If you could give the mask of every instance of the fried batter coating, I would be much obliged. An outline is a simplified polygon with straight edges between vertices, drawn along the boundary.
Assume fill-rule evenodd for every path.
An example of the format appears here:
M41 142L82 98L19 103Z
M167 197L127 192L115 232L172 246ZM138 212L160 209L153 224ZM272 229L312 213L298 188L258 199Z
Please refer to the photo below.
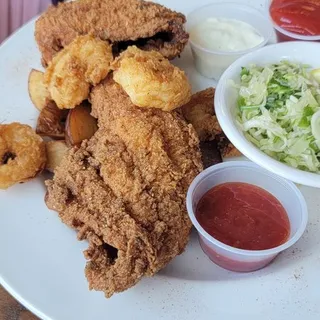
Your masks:
M58 52L69 44L79 35L91 34L100 39L109 41L113 46L113 51L117 54L131 45L136 45L140 48L146 50L157 50L168 59L172 59L181 53L188 41L188 35L184 29L183 24L187 21L183 14L175 12L156 3L150 1L132 0L82 0L70 2L61 3L56 7L52 6L37 20L35 28L35 37L42 55L43 64L47 65Z
M48 207L58 212L63 222L77 230L79 240L88 239L89 247L85 254L87 259L86 274L91 289L104 291L106 296L125 290L137 283L144 276L152 276L162 268L177 255L182 253L188 241L192 225L186 212L185 199L188 187L194 178L202 169L198 138L192 126L187 124L177 112L171 113L156 109L142 109L134 106L121 87L109 77L105 81L94 88L91 97L93 112L98 117L99 129L89 141L85 141L80 148L71 150L56 170L53 180L46 182L48 189L46 200Z
M182 113L186 120L193 125L199 137L200 141L207 142L215 140L216 143L212 145L218 148L222 158L226 158L240 156L241 154L233 145L228 139L222 130L220 126L217 118L215 114L214 99L215 89L211 87L196 93L192 96L189 102L181 108Z
M189 101L191 96L191 88L187 78L184 72L172 64L158 52L154 51L144 51L139 49L134 45L122 53L114 62L112 66L114 70L114 80L121 85L124 90L130 97L132 102L137 106L147 108L158 108L166 111L170 111L181 106Z
M226 158L230 158L242 156L242 155L238 149L231 143L224 133L223 131L221 134L216 136L216 142L217 140L219 151L220 149L221 156L223 159Z
M95 85L105 78L110 70L110 64L113 59L112 50L111 46L106 42L89 35L77 37L71 44L64 48L61 52L57 54L49 65L44 76L44 81L47 86L52 98L60 109L71 109L78 105L84 100L88 98L90 85Z
M34 177L43 170L46 162L46 157L45 144L41 137L36 134L30 126L17 123L13 123L9 124L0 124L0 189L6 189L14 184L24 182Z
M192 94L191 100L187 104L182 107L182 112L186 120L193 125L201 141L214 140L216 135L221 133L222 130L215 114L214 105L214 100L215 88L208 88L193 95Z

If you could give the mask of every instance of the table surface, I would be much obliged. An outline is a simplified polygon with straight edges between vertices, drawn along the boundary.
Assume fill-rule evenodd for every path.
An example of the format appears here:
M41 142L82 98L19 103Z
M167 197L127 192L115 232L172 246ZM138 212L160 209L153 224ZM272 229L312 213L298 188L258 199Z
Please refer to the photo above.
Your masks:
M0 286L0 319L7 320L37 320L39 319L35 316L19 303L12 297Z

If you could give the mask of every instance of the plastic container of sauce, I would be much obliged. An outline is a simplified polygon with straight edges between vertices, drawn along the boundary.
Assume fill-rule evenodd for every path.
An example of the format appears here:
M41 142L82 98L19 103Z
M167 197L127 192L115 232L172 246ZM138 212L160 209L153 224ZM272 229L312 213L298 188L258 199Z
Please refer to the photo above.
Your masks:
M205 170L197 176L190 186L187 195L187 207L189 216L199 234L199 239L202 249L213 262L226 269L241 272L248 272L260 269L269 264L279 253L293 245L302 235L306 227L308 218L306 202L298 188L292 183L271 173L249 161L232 161L213 166Z
M273 32L272 25L266 16L258 10L252 7L235 3L222 2L220 3L215 3L201 7L188 14L186 27L190 35L190 44L194 60L195 66L199 73L208 78L213 78L217 80L228 66L238 58L245 54L263 46L268 42Z
M267 0L267 7L271 21L272 20L277 36L279 42L296 40L311 41L320 41L320 0Z

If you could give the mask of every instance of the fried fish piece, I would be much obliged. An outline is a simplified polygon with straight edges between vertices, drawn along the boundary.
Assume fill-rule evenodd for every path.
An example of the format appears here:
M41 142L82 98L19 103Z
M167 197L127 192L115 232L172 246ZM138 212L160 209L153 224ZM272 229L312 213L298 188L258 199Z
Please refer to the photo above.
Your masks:
M200 148L202 156L202 161L204 168L205 169L211 166L222 162L222 159L220 151L218 147L218 143L215 139L210 141L204 141L200 142Z
M223 158L229 158L242 156L242 155L238 149L232 144L223 132L221 134L216 136L216 140L218 144L218 147L220 151L222 159Z
M181 106L189 101L191 96L191 87L185 74L182 70L172 64L158 52L154 51L144 51L139 49L135 46L131 46L118 57L111 66L114 70L113 75L113 79L122 86L124 90L129 96L133 104L140 107L149 108L158 108L166 111L170 111Z
M46 182L48 189L46 200L48 207L58 212L63 222L77 230L79 240L88 239L89 247L85 254L88 261L85 272L91 289L103 291L108 298L116 292L124 291L135 284L144 276L151 276L167 265L176 255L182 253L188 241L192 224L188 217L185 204L185 199L188 187L194 178L202 169L199 141L195 131L177 112L167 112L157 109L144 109L134 106L122 88L109 77L93 89L91 97L93 115L98 118L99 129L89 141L84 141L81 147L73 149L63 159L52 180Z
M198 134L201 141L214 140L216 135L221 133L222 131L215 114L214 105L214 100L215 88L208 88L204 90L199 92L192 95L191 100L187 104L182 107L182 112L186 120L193 125Z
M82 0L58 4L57 7L52 6L36 21L35 32L35 37L42 55L42 60L44 65L48 64L56 53L69 44L79 35L91 34L100 39L110 41L113 45L114 53L116 54L131 45L135 45L145 50L157 50L167 58L172 59L181 53L188 41L188 35L184 29L183 24L187 21L184 15L168 9L158 4L147 1L135 0Z
M67 46L53 58L45 72L44 77L44 82L47 87L51 97L60 109L71 109L78 105L84 100L88 98L90 86L98 84L101 80L105 78L110 70L110 64L113 58L111 45L104 41L97 39L90 35L86 35L77 37Z
M196 93L192 96L189 102L181 108L181 111L186 120L193 125L199 137L200 141L204 142L216 140L216 144L211 145L215 147L217 146L219 150L222 158L234 157L242 155L233 145L228 139L222 130L215 114L214 99L215 89L211 87ZM216 158L214 161L218 161ZM205 161L208 163L208 160Z

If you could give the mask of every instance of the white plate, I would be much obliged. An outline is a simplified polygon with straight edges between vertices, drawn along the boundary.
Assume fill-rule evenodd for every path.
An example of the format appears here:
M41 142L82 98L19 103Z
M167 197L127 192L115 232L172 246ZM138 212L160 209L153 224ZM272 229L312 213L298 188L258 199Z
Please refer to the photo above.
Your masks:
M319 215L320 203L319 190L308 188L301 188L309 207L310 220L307 232L294 248L281 255L272 265L258 272L247 274L239 274L226 271L212 264L202 252L194 233L184 254L176 258L168 267L153 278L144 279L136 286L107 300L101 292L89 292L84 273L85 260L82 253L87 244L76 241L76 233L61 223L56 213L48 210L43 201L45 190L42 182L39 178L28 183L15 186L6 191L0 191L0 283L23 304L43 319L61 320L132 319L193 319L282 320L319 319L320 309L319 289L320 285L320 228ZM35 126L38 113L30 101L27 90L28 75L32 67L40 69L40 55L33 40L34 24L30 23L16 34L0 48L0 83L1 103L0 122L20 121ZM194 90L205 88L215 83L201 77L194 70L188 48L177 63L188 71ZM163 4L186 13L194 8L213 1L207 0L188 1L180 0L172 1L166 0ZM244 3L254 4L259 7L263 1L251 0Z

